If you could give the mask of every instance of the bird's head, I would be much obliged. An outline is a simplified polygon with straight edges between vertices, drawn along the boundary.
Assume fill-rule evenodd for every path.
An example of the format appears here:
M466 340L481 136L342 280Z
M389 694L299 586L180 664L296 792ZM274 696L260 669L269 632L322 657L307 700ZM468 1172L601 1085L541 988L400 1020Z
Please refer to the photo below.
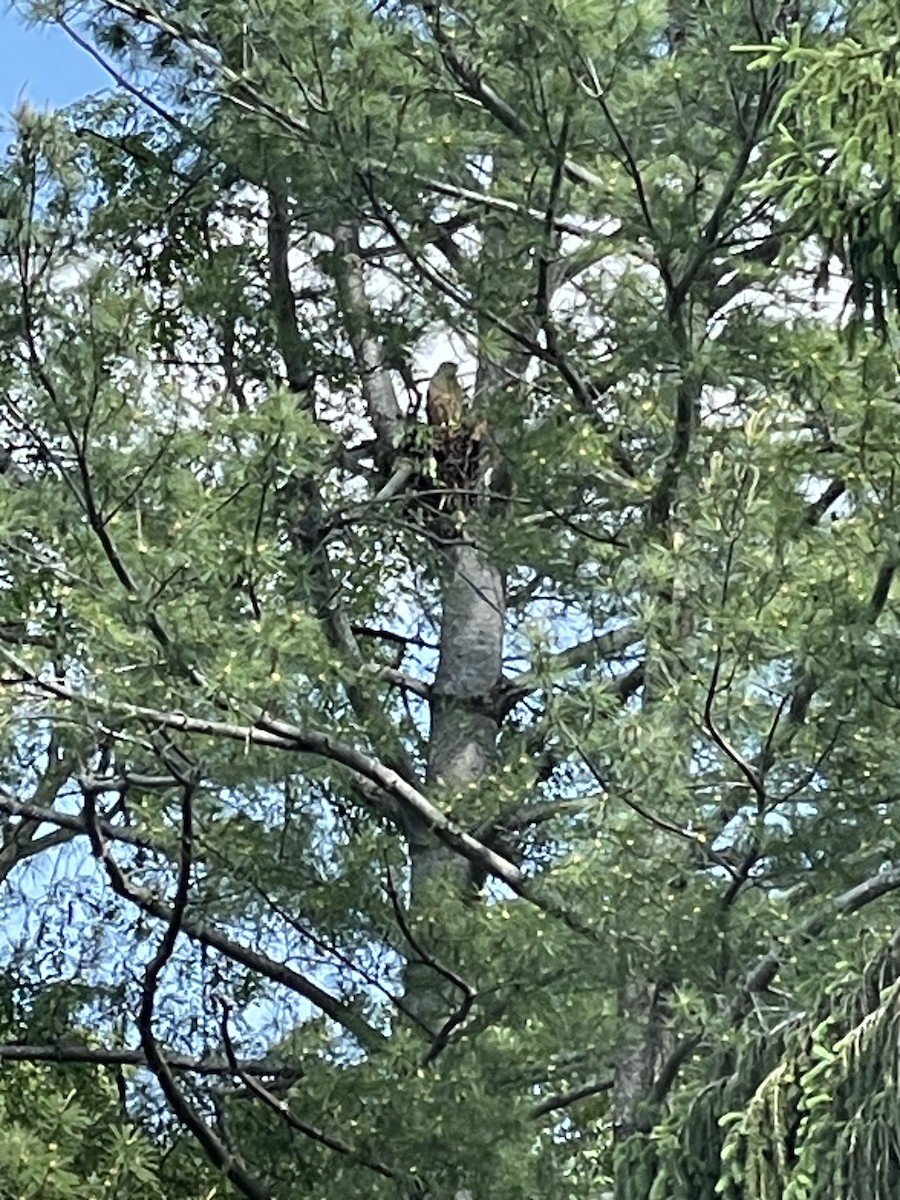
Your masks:
M438 367L434 377L443 380L456 380L458 369L458 363L448 361L443 363Z

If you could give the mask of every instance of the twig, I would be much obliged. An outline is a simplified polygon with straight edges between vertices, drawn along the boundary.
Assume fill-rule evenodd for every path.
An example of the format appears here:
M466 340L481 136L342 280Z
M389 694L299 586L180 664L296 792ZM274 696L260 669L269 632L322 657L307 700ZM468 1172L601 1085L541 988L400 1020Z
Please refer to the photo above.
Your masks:
M412 1195L420 1195L424 1189L423 1181L398 1168L389 1165L358 1150L347 1142L308 1123L294 1113L287 1101L277 1096L256 1079L241 1070L240 1064L236 1057L228 1025L231 1005L225 997L219 994L216 998L222 1009L220 1030L227 1057L232 1069L250 1093L281 1118L289 1127L322 1146L346 1157L358 1165L401 1184Z
M423 1059L422 1065L429 1065L447 1045L451 1032L466 1020L474 1002L475 994L470 985L457 973L440 962L426 950L411 929L393 881L389 865L385 862L386 889L399 927L408 944L420 961L445 979L463 995L460 1004L433 1037L432 1043Z

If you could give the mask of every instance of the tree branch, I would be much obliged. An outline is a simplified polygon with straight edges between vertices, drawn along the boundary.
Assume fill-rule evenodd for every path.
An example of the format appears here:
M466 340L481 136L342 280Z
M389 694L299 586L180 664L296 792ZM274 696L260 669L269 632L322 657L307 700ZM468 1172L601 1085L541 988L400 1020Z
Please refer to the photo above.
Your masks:
M550 1113L570 1107L582 1100L610 1091L614 1085L614 1080L611 1078L579 1086L562 1093L546 1097L533 1106L529 1115L534 1119L538 1119Z
M305 730L261 711L251 726L188 716L185 712L161 710L118 702L111 703L73 690L60 681L40 675L1 645L0 657L17 668L17 679L6 686L22 686L23 681L34 691L86 710L115 715L157 729L165 729L236 741L246 746L260 745L297 753L309 753L346 767L356 775L378 786L447 846L507 886L510 890L591 941L606 941L604 934L563 901L559 895L538 879L531 879L505 858L484 846L443 813L421 792L382 762L326 733ZM309 981L302 981L304 987L313 988Z
M598 657L607 658L620 653L640 640L640 635L633 626L629 625L596 635L541 661L539 668L523 672L502 682L497 693L497 701L501 715L504 716L531 692L537 690L567 671L574 670L592 663Z
M0 1062L46 1062L50 1063L145 1067L149 1065L145 1051L92 1046L67 1042L58 1044L0 1043ZM174 1072L210 1077L232 1076L236 1073L228 1061L175 1054L166 1056L167 1066ZM238 1064L241 1072L256 1077L271 1077L299 1079L303 1072L295 1065L266 1059L242 1060Z
M407 810L412 812L448 846L483 868L518 894L533 891L524 875L515 866L486 848L459 827L421 793L393 770L367 754L326 733L307 731L263 712L251 726L188 716L185 712L160 710L142 706L119 703L110 704L72 690L63 683L39 676L13 655L0 646L0 655L29 677L32 688L64 702L138 721L148 726L220 738L241 743L316 755L341 765L381 788Z
M147 1062L175 1116L194 1136L209 1159L248 1200L272 1200L269 1191L247 1169L241 1160L227 1147L180 1090L156 1037L153 1027L155 1003L159 979L172 954L180 932L189 897L191 868L193 860L193 794L199 780L185 777L181 809L182 814L179 865L175 898L167 925L156 952L145 969L137 1021L142 1045ZM94 853L103 866L115 893L130 900L128 884L104 842L99 829L93 819L93 798L89 793L85 800L85 816Z
M369 1052L375 1052L386 1045L385 1037L361 1018L350 1006L345 1005L322 988L286 965L236 942L201 920L186 916L181 921L181 931L200 945L213 949L226 958L302 996L328 1017L344 1028ZM0 792L0 811L32 818L90 837L94 832L104 840L117 841L163 853L164 849L155 841L126 826L112 825L94 811L80 815L25 805ZM149 892L130 883L122 876L128 894L123 897L147 914L163 921L171 920L172 908ZM86 797L86 806L94 802Z
M418 1195L422 1193L422 1182L419 1177L389 1165L357 1149L347 1142L308 1123L294 1113L287 1101L277 1096L251 1075L241 1070L240 1064L235 1055L228 1025L230 1003L220 996L219 1000L222 1010L220 1029L227 1056L233 1071L241 1079L248 1091L285 1122L290 1128L322 1146L346 1157L356 1164L403 1185L404 1189L411 1194Z

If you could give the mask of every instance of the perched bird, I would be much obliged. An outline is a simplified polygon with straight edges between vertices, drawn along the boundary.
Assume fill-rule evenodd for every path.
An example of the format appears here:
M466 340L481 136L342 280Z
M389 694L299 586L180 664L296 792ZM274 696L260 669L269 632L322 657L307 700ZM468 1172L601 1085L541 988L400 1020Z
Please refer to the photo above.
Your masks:
M455 428L461 426L465 405L465 398L457 376L457 364L449 361L440 365L429 383L426 399L426 411L429 424L435 427L444 427Z

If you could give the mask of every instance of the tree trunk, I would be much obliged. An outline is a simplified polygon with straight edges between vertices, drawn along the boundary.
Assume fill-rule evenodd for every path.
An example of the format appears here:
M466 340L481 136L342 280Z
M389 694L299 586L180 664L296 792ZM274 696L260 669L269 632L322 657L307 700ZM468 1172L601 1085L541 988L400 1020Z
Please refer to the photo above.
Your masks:
M431 728L426 780L429 790L439 790L445 808L456 808L455 797L462 797L493 768L499 724L492 698L501 674L505 609L504 582L501 572L468 539L461 539L449 548L443 590L442 621L439 660L431 698ZM420 821L408 826L411 871L410 915L426 914L438 903L458 903L473 886L470 865L440 843ZM418 1019L435 1033L460 1000L453 987L430 965L410 959L406 974L406 1003ZM431 931L420 926L422 936L436 958L452 957L452 951L433 943Z

